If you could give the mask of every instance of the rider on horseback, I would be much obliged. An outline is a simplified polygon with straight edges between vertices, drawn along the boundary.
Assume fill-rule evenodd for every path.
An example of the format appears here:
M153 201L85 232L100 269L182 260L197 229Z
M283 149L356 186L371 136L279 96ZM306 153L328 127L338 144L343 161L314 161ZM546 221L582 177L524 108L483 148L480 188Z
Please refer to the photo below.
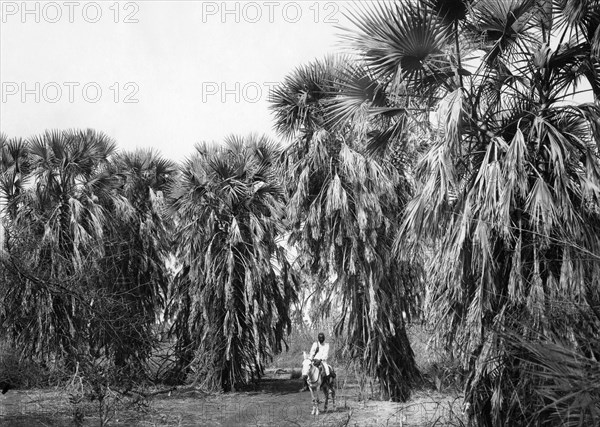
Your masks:
M330 366L326 363L327 361L329 350L329 344L325 342L325 335L321 331L318 335L318 341L313 343L311 350L309 354L310 358L314 360L314 364L323 372L324 369L324 378L329 377L330 373ZM303 380L304 386L300 391L307 391L308 389L307 377L303 375ZM314 358L318 355L317 359Z

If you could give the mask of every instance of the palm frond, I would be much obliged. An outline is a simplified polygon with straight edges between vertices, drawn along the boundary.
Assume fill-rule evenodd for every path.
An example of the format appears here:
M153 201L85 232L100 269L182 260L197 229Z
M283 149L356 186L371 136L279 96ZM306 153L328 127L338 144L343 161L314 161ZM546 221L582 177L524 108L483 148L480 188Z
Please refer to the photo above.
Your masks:
M436 89L448 85L448 76L454 76L448 59L444 53L449 43L451 34L437 14L422 2L410 2L401 3L375 2L359 6L347 12L347 17L357 30L350 30L344 35L363 56L364 61L375 76L382 81L392 85L392 91L404 85L416 93L423 94L433 93Z

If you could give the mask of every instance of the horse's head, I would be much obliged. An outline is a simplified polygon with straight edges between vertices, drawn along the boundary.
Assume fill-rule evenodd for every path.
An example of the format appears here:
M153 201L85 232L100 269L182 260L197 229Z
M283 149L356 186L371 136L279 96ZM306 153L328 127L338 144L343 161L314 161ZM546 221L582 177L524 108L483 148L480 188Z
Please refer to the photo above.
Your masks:
M302 375L304 376L307 376L309 372L310 368L312 364L312 361L304 351L303 353L302 371Z

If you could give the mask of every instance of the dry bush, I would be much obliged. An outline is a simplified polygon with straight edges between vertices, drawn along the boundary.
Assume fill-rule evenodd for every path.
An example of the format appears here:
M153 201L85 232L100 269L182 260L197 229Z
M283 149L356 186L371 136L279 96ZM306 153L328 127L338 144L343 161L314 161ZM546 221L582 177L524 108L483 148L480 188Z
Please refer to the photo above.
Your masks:
M33 360L24 358L20 356L18 351L5 339L0 339L0 382L5 382L9 383L11 388L24 388L41 387L58 384L68 378L63 370L57 365L49 366L38 363Z

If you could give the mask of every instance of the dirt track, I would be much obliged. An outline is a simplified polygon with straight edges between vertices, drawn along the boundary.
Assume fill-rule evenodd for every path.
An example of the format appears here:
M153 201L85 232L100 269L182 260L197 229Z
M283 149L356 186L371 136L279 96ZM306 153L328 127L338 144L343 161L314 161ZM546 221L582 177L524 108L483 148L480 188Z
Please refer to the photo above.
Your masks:
M335 411L330 406L330 412L323 413L316 417L310 415L312 407L310 392L299 392L300 380L265 378L261 383L258 391L207 396L202 401L200 405L192 411L186 401L175 400L176 409L182 416L180 425L233 426L245 425L250 426L326 426L345 425L351 412L348 407L343 408L344 400L338 401L338 407ZM167 407L170 399L168 398L160 402L155 402L156 407ZM323 402L319 409L323 410ZM322 402L325 397L321 394Z
M208 394L188 389L154 397L145 411L121 411L113 418L109 425L118 426L298 426L306 427L327 426L424 426L448 416L448 411L455 412L457 406L454 395L434 393L416 393L414 399L404 404L370 400L358 403L358 386L342 376L338 376L337 407L315 417L310 414L312 406L310 392L298 392L301 385L299 379L290 379L290 373L276 375L272 373L261 381L257 391L222 394ZM60 426L73 426L70 406L64 393L51 390L11 390L8 394L0 396L0 425L15 427ZM99 419L91 413L84 420L83 426L99 426ZM437 425L461 425L457 424L440 423Z

